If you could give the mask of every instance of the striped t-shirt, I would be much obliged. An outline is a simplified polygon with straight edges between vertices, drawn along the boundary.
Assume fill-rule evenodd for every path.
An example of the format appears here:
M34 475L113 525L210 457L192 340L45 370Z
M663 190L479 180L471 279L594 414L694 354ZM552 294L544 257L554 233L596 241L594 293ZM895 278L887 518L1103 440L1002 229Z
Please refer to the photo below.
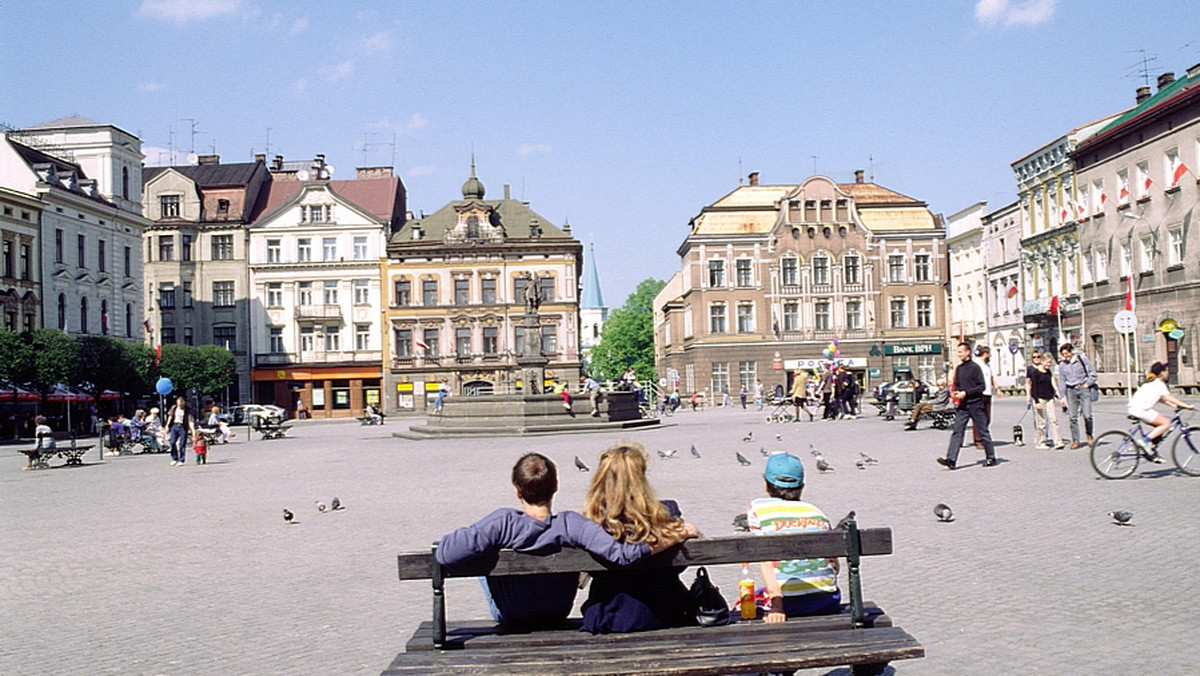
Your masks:
M751 534L762 535L777 533L795 533L832 529L827 516L813 505L802 501L791 501L774 498L760 498L753 501L747 513L747 520ZM776 574L784 597L794 597L817 593L831 593L836 591L836 575L830 559L782 560L776 562Z

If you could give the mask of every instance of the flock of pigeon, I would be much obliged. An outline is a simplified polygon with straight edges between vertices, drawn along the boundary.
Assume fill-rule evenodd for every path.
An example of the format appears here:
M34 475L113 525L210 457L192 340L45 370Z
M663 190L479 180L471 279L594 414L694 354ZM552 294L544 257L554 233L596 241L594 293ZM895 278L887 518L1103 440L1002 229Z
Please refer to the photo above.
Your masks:
M316 506L318 512L323 513L330 511L337 511L345 509L339 498L334 496L328 505L319 500L315 502ZM285 522L290 525L299 523L295 518L295 514L290 510L284 507L283 512L283 517Z

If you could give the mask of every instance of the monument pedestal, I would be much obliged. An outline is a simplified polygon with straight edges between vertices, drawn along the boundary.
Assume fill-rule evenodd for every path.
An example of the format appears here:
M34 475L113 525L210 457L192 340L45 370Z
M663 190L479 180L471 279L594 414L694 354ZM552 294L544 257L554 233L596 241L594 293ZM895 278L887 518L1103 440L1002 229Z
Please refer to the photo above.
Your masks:
M591 433L648 427L661 424L659 418L641 418L635 394L628 392L612 392L604 395L599 404L600 415L592 418L590 403L586 397L575 398L571 410L564 410L562 397L556 394L516 395L493 395L473 397L452 397L445 400L440 414L429 417L424 425L413 425L406 431L398 432L393 436L409 439L423 439L449 437L477 437Z

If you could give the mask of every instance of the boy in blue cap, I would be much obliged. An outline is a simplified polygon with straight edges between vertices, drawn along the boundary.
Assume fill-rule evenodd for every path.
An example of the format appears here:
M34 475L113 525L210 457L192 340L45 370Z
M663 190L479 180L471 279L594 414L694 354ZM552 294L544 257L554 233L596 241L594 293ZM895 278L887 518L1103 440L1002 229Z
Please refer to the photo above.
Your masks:
M783 622L789 617L839 613L841 609L840 592L837 587L837 560L825 559L777 561L761 562L761 569L765 584L764 620L768 623ZM764 473L764 486L769 497L755 499L746 514L750 532L756 535L831 530L830 521L820 509L800 500L804 485L804 468L799 458L789 453L776 453L768 459Z

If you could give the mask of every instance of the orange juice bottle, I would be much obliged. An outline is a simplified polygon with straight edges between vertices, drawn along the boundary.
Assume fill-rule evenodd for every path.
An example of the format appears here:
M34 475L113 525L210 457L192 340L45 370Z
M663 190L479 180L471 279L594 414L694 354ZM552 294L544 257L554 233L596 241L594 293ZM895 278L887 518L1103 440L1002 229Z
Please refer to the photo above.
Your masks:
M742 572L742 578L739 583L739 602L741 618L745 620L755 619L756 615L756 608L754 594L754 582L750 574L748 563L743 563Z

